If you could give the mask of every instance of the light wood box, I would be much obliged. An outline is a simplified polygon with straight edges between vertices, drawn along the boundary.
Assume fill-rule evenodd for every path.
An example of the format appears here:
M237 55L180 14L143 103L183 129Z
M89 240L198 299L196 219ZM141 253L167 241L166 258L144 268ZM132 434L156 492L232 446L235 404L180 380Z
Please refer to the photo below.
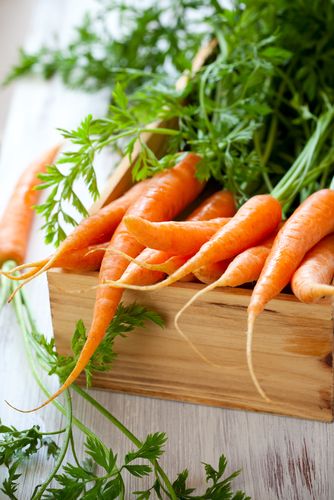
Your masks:
M110 390L174 400L232 408L273 413L329 422L333 420L333 370L332 363L333 341L333 322L332 307L329 302L313 305L301 304L290 294L282 294L270 302L256 323L253 356L256 373L272 403L266 403L256 392L248 372L246 361L246 311L251 292L247 289L218 289L203 296L182 316L181 327L201 351L220 368L209 366L197 356L175 330L173 320L176 312L202 285L194 283L181 283L155 292L143 292L125 291L124 302L137 302L157 310L165 320L167 326L163 329L149 323L145 329L138 329L124 338L115 340L115 348L118 356L110 372L98 374L93 378L93 386ZM56 347L61 354L70 353L70 342L76 323L81 318L89 328L93 308L95 293L93 286L97 284L97 273L75 274L56 269L48 272L50 299ZM131 184L131 169L138 151L135 147L132 165L127 159L123 160L108 183L95 210L125 192ZM157 155L163 154L164 142L160 136L149 134L145 139ZM194 61L193 70L197 70L214 47L214 43L202 51ZM178 84L182 86L185 81L181 79ZM163 122L154 126L166 126Z
M218 289L203 296L183 315L181 322L182 328L201 351L220 368L210 366L201 360L175 330L173 322L176 311L203 285L195 283L182 283L154 292L125 291L124 302L135 301L158 311L167 322L164 330L149 323L145 329L138 329L126 338L116 339L115 350L119 355L110 372L96 375L93 380L94 386L128 393L217 406L267 412L332 422L333 384L332 351L333 347L333 321L331 304L327 302L315 305L301 304L292 295L284 294L270 302L256 323L254 343L254 362L257 375L272 402L267 404L257 393L251 381L246 364L246 311L251 291L246 289ZM77 320L82 319L89 328L94 302L97 273L75 274L56 269L48 271L48 278L53 325L57 349L62 354L70 353L70 341ZM109 183L109 196L105 193L106 201L112 198L114 189L118 189L118 195L128 188L130 181L129 170L132 166L123 163Z

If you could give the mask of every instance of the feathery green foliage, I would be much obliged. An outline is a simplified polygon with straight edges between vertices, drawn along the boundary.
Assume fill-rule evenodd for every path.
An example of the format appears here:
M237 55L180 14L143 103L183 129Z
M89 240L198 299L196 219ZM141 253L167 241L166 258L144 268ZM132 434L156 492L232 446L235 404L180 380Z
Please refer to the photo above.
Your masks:
M41 189L52 188L50 195L38 210L45 217L46 241L59 244L65 236L64 223L77 224L65 206L69 201L82 217L88 214L75 190L76 182L83 178L94 200L99 196L94 169L96 156L107 147L131 157L135 141L141 142L141 152L132 172L137 181L175 163L180 150L191 150L202 155L203 159L198 166L198 176L203 179L213 178L235 193L240 202L259 192L272 191L276 183L281 187L273 191L284 204L287 211L311 192L330 183L333 173L332 153L334 125L333 121L334 79L331 62L334 51L334 6L332 0L275 0L269 3L262 0L248 0L236 2L233 10L226 9L213 0L175 2L170 0L138 12L129 6L104 3L104 9L120 9L128 32L120 39L126 71L112 72L113 63L108 63L104 73L97 71L95 58L79 66L96 74L96 80L89 78L90 90L99 90L107 81L112 93L111 103L106 118L87 116L76 130L61 131L74 147L43 175ZM216 37L218 44L217 50L198 73L190 76L190 81L182 92L175 90L174 83L177 74L189 66L190 57L209 37ZM99 37L99 44L113 54L111 46L95 32L94 22L89 22L89 28L77 31L72 57L67 60L68 75L76 74L80 51L92 53L93 36ZM151 129L165 136L168 143L168 156L162 160L156 157L142 140L144 132ZM157 130L152 121L172 119L178 120L178 131L166 126ZM194 12L200 7L204 13L201 20L193 19ZM37 67L22 63L21 73ZM66 59L67 48L58 53L59 61ZM145 75L134 77L133 71L146 71ZM52 49L43 48L48 57L52 59ZM60 62L48 75L61 70ZM171 41L175 33L178 42L173 45ZM12 76L18 76L20 71L17 67ZM73 80L63 78L67 85ZM139 51L144 57L137 58Z

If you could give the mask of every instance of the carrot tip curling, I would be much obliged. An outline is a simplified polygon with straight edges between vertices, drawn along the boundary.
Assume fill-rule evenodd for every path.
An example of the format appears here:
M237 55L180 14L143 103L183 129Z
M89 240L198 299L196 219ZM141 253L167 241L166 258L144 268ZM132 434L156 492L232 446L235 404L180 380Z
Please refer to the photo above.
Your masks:
M165 264L171 259L168 259L167 261L160 264L149 264L145 262L132 257L120 250L113 247L109 247L110 252L117 254L115 255L120 255L126 259L130 262L135 264L140 267L151 271L159 271L163 272L165 268ZM121 280L118 281L121 283Z
M258 392L265 401L269 403L271 401L262 388L256 376L253 365L252 356L252 346L254 327L256 316L254 313L249 313L248 320L247 339L247 343L246 352L248 369L254 385Z
M186 310L189 307L201 296L208 292L220 284L219 283L220 279L215 282L211 284L200 290L190 298L178 312L175 316L174 320L174 324L176 329L181 336L187 341L190 346L199 357L206 363L216 368L221 368L221 366L216 364L209 360L206 356L202 354L199 350L191 341L181 329L179 326L179 321L181 316Z
M121 280L114 281L109 279L100 284L99 287L108 287L121 288L134 290L147 291L152 291L157 290L166 286L172 283L173 283L168 277L167 279L158 283L151 285L133 285L126 283Z
M195 354L207 364L215 368L222 368L218 365L214 363L201 352L196 346L182 330L179 325L178 323L180 316L184 310L184 306L177 314L175 317L174 322L175 327L182 339L186 341ZM188 304L187 302L186 307Z
M39 409L40 408L37 408L29 410L23 410L16 407L6 400L5 401L5 402L9 407L15 411L22 413L31 413Z

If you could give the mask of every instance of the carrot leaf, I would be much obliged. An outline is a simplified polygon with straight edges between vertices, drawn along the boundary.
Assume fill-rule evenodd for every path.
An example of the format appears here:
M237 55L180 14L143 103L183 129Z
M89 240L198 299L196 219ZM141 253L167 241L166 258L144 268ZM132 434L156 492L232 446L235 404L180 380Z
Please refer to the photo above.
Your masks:
M105 117L87 116L76 129L60 131L71 144L70 150L43 177L42 188L52 188L52 194L38 209L45 219L46 241L58 244L65 237L64 223L68 216L67 202L74 206L80 216L86 216L86 210L76 193L77 182L83 180L94 200L98 195L95 167L97 156L108 147L122 155L133 156L135 140L139 142L139 154L134 163L133 175L136 180L141 180L176 162L179 151L190 150L201 155L203 159L198 166L197 176L205 181L211 177L235 194L240 204L254 194L273 191L284 204L288 215L305 195L329 183L333 175L333 165L327 160L332 148L334 125L332 119L326 124L324 118L334 98L334 82L331 64L334 47L333 23L334 13L333 2L318 0L297 3L280 0L265 3L258 0L235 1L233 10L225 9L215 0L168 0L139 9L117 2L115 8L107 0L101 19L87 18L77 32L71 45L64 49L42 48L38 58L21 52L22 64L13 70L13 78L29 71L36 71L47 76L54 73L62 74L65 84L91 90L107 87L110 93L110 105ZM205 44L208 38L216 38L218 45L216 51L197 74L190 74L190 62L197 48ZM165 135L169 162L162 161L149 149L143 138L146 131ZM94 23L104 23L109 14L115 16L116 10L129 29L116 40L108 27L102 33ZM185 68L191 78L182 93L175 90L176 76ZM164 119L164 125L157 130L152 123ZM171 120L178 123L178 131L171 127ZM312 145L318 134L319 138L316 150ZM91 57L96 53L102 53L101 57ZM200 6L200 20L196 15Z
M1 491L8 497L14 500L17 500L17 491L21 474L18 470L22 466L24 462L44 448L47 453L47 458L57 458L59 454L60 449L54 440L50 437L48 432L42 432L38 424L28 429L19 430L12 426L10 427L3 425L0 420L0 466L6 468L7 474L2 483ZM51 434L61 434L64 430L59 430Z
M203 495L191 495L195 490L186 486L187 474L184 470L173 484L157 461L165 451L166 435L162 432L151 433L142 442L89 393L73 383L74 391L87 402L125 436L137 449L132 449L121 458L76 416L72 414L71 396L66 390L66 406L57 400L52 403L66 418L67 424L65 429L42 433L37 425L21 432L13 427L0 423L0 467L7 468L7 474L2 483L1 490L6 496L14 500L18 497L20 481L20 468L43 447L47 447L48 455L55 460L47 480L35 487L31 498L51 498L55 500L67 498L83 498L87 499L104 498L112 499L133 497L138 499L165 498L173 500L190 499L245 500L249 498L243 492L232 493L231 484L235 474L226 479L222 478L226 461L221 459L217 470L207 467L213 482ZM58 360L53 340L48 340L38 331L24 293L20 290L13 300L18 321L22 332L28 358L35 379L41 389L49 398L50 394L41 377L38 368L54 371ZM161 326L161 319L151 313L141 306L135 305L125 306L119 311L118 324L129 330L133 324L142 325L150 317ZM127 490L123 474L129 474L139 479L154 474L153 484L149 488L132 492ZM86 435L85 455L82 461L78 460L73 433L73 425ZM65 433L61 449L51 437ZM70 446L74 462L65 463L66 453ZM84 328L81 323L78 328L78 337L84 336ZM130 320L129 315L132 310L133 316ZM49 485L53 479L53 488Z
M114 340L118 337L125 337L136 328L143 328L147 321L151 321L160 327L164 327L164 322L159 314L136 303L128 305L120 304L117 310L114 318L108 328L105 336L102 342L92 357L85 371L87 385L91 386L92 376L94 372L104 372L111 369L117 354L114 350ZM43 352L47 357L49 366L50 366L49 374L57 374L63 381L72 370L76 363L86 339L86 329L83 322L79 319L73 334L71 343L73 356L64 356L57 353L55 349L54 339L48 340L42 335L37 332L33 332L34 337L39 344L43 348Z

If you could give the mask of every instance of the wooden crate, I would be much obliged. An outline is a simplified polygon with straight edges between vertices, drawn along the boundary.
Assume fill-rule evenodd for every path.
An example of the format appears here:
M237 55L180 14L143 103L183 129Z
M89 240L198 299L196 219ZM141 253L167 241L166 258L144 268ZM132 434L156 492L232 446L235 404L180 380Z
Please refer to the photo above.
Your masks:
M202 285L193 283L182 283L154 292L126 291L124 295L125 302L135 301L158 311L166 320L166 328L162 329L150 324L144 329L138 329L125 338L115 340L115 350L119 355L110 372L96 375L93 380L94 386L128 393L217 406L267 412L332 422L332 354L333 332L332 309L328 304L308 305L297 302L293 296L281 295L270 303L257 322L254 343L254 362L257 375L272 402L267 404L257 393L251 381L246 364L245 347L246 310L251 291L242 289L218 289L203 296L185 313L181 322L182 328L201 351L220 368L209 366L200 359L174 329L173 320L175 313ZM52 315L57 349L63 354L69 353L71 336L77 320L81 318L89 326L93 307L95 292L92 288L97 282L97 273L75 274L53 269L48 275ZM75 289L88 292L77 294L73 293Z
M202 361L176 331L173 324L174 315L179 309L202 285L193 283L181 283L156 292L143 292L125 291L124 302L137 302L155 309L164 317L167 326L163 330L151 324L130 334L128 339L116 339L115 349L119 354L111 372L96 375L93 379L94 386L112 390L181 401L280 414L324 421L333 421L333 369L332 365L333 335L332 307L328 301L314 306L300 303L291 295L283 294L270 302L256 324L253 355L256 374L272 402L264 402L254 388L247 369L245 350L246 346L246 311L251 291L244 289L218 289L203 296L184 314L181 324L183 330L202 352L220 368L213 367ZM70 353L70 340L77 320L82 319L89 328L94 302L95 292L92 288L97 282L97 273L75 274L57 270L49 270L48 275L51 308L56 345L59 352L65 354ZM93 211L121 195L131 184L131 169L139 150L136 145L131 165L125 158L108 183L100 201L94 206ZM193 70L197 71L215 47L214 41L198 53L193 63ZM149 134L144 138L157 155L164 152L164 142L160 136ZM180 89L184 84L187 77L182 77L177 84ZM160 122L154 126L166 126Z

